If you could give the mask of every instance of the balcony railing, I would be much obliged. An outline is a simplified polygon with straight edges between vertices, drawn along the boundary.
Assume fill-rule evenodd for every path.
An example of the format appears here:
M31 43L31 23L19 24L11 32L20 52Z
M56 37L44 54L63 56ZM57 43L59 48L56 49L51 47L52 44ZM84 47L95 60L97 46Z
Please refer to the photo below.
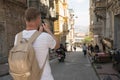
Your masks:
M96 1L95 3L95 7L106 7L106 0L99 0L101 1Z
M27 0L15 0L24 4L28 3L27 2Z
M114 0L109 0L106 2L110 3Z
M107 3L106 5L106 0L100 0L95 2L95 7L94 11L97 17L101 19L106 19L106 9Z
M27 1L25 0L2 0L5 2L11 2L22 7L25 7L26 9L27 5Z

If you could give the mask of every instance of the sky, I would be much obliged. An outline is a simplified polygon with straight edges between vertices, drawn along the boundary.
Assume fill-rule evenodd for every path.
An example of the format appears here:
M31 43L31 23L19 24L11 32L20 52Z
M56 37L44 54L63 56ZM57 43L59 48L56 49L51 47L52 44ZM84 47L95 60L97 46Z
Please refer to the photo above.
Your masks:
M75 18L75 28L79 28L82 32L84 32L88 31L89 23L89 0L68 0L68 7L69 9L73 9L74 10ZM76 17L77 17L77 18L76 19Z

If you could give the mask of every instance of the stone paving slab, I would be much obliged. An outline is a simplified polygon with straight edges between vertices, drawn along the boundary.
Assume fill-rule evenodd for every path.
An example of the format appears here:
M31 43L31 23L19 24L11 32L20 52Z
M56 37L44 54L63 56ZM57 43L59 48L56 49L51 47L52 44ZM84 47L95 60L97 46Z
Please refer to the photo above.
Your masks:
M120 80L120 74L112 67L112 63L98 63L100 64L96 64L94 65L97 72L101 80L103 80L106 76L110 76L112 80ZM97 68L97 66L100 66L102 68Z
M11 76L9 74L9 70L8 63L4 64L0 64L0 80L13 80Z
M6 75L10 74L9 73L9 68L7 63L5 64L0 64L0 77Z
M95 70L100 79L101 80L107 80L105 79L104 78L109 76L111 79L107 79L110 80L120 80L120 73L119 73L114 69L112 65L113 65L112 62L104 63L95 63L89 55L90 62L92 63Z
M9 75L5 75L7 76L0 77L0 80L13 80L11 76Z

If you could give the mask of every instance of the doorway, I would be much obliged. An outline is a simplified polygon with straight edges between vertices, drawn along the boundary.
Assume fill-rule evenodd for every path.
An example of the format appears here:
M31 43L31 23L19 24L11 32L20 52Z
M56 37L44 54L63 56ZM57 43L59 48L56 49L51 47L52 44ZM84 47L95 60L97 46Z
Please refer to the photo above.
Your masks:
M114 21L114 40L113 47L119 49L120 49L120 14L116 15L115 14Z

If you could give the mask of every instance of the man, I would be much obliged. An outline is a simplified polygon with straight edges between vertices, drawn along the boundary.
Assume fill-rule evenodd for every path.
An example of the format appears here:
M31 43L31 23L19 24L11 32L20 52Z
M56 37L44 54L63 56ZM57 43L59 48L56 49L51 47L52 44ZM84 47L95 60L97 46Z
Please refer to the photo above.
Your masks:
M95 52L98 53L99 51L99 46L96 44L94 48Z
M48 27L47 24L42 24L41 18L40 11L36 9L31 7L32 8L28 8L25 13L25 19L26 25L26 29L22 31L22 38L24 38L28 40L36 30L38 30L39 27L39 31L43 32L38 36L38 37L33 44L34 50L35 48L36 55L37 61L38 59L39 66L41 69L43 65L48 54L49 48L54 49L52 48L56 49L59 48L59 43L58 41L52 33ZM48 61L46 61L44 69L42 75L41 80L54 80L52 75L51 72L49 61L49 59L46 60ZM16 46L17 36L16 34L14 46L15 44ZM45 32L42 31L44 30Z
M76 46L73 47L74 51L76 51Z
M93 53L94 51L93 45L91 44L90 44L88 49L90 50L90 53Z

